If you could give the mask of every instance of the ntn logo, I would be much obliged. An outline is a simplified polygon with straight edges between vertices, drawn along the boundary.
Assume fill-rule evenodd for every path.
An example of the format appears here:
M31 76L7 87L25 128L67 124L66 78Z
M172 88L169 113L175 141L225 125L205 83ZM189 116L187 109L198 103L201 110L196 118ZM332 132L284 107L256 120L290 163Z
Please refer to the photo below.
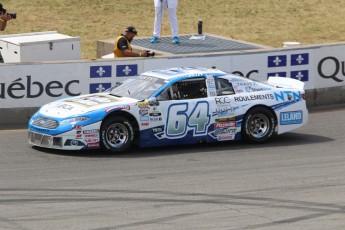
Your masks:
M286 91L281 91L280 93L274 92L274 96L277 102L278 101L298 101L302 100L302 97L304 100L304 94L300 93L302 92Z

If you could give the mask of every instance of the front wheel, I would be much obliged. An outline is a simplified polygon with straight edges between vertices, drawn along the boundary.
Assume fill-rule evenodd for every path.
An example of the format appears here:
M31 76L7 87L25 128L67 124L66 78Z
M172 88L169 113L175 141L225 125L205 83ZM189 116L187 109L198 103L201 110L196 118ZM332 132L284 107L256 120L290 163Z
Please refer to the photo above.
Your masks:
M252 143L261 143L265 142L270 138L272 137L276 124L276 122L273 114L269 109L262 107L257 107L259 108L254 108L248 111L244 119L242 126L242 136L245 141Z
M133 126L130 121L125 118L121 116L115 116L108 119L102 124L101 129L101 144L103 149L109 152L113 152L118 153L123 152L131 148L134 142L134 131Z

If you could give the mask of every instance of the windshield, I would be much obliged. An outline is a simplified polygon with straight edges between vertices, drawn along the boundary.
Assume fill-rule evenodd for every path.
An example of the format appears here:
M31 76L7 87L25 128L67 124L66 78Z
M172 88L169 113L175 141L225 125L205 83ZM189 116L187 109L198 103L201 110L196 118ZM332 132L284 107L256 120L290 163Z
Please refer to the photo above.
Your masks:
M153 94L160 88L165 84L163 79L161 79L154 77L142 75L137 77L136 77L124 80L124 81L116 83L116 86L108 90L108 92L112 95L119 97L128 97L140 100L143 100L148 98Z

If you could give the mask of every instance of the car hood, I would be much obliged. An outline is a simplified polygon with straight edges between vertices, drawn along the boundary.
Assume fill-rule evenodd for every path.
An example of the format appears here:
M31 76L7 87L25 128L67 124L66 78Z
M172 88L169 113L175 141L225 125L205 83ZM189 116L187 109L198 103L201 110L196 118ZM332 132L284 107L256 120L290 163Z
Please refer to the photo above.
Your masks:
M139 100L125 97L116 97L108 94L100 93L98 94L91 94L68 98L60 100L44 105L39 111L42 115L51 117L62 118L83 114L92 111L102 109L108 109L114 107L134 104Z

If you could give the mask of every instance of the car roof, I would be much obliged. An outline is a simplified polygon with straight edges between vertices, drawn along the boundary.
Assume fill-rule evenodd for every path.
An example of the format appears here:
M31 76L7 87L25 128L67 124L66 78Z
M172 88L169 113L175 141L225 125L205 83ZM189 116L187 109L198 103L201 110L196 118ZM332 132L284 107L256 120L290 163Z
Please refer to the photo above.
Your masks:
M211 69L199 67L177 67L175 68L158 69L142 73L141 75L150 76L160 78L165 80L170 81L177 78L185 78L183 79L193 78L199 76L205 76L209 74L213 75L214 76L222 76L227 74L227 73L220 70L215 69Z

